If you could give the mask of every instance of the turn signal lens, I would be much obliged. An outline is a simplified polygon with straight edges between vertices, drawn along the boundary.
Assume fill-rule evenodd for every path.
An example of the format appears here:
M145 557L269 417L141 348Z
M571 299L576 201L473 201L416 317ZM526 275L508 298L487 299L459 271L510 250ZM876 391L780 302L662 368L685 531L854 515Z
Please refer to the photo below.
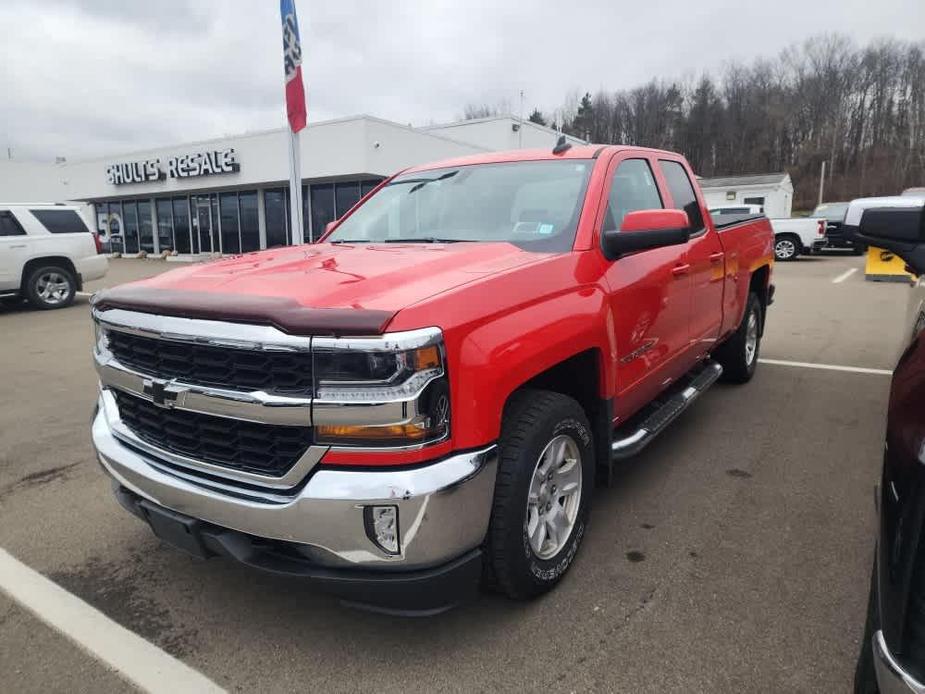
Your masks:
M436 369L441 366L440 352L437 345L431 345L426 347L420 348L414 351L414 358L417 371L422 371L430 369Z
M420 441L427 437L428 430L424 422L398 425L378 426L321 425L315 427L316 440L323 443L362 443L372 441L380 442L397 441Z

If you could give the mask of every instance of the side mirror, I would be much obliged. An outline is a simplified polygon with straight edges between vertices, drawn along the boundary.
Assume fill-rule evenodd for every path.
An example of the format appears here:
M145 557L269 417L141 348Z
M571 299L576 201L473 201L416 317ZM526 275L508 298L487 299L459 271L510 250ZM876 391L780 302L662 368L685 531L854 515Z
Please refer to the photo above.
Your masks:
M334 220L329 222L325 225L324 231L324 235L327 235L336 225L338 220Z
M602 235L602 250L607 260L615 260L630 253L686 243L690 236L690 223L687 213L682 210L672 209L655 209L630 212L624 217L620 230L605 230Z
M871 208L864 210L857 228L857 236L869 245L885 249L904 259L916 274L925 274L925 205L905 207L889 207Z

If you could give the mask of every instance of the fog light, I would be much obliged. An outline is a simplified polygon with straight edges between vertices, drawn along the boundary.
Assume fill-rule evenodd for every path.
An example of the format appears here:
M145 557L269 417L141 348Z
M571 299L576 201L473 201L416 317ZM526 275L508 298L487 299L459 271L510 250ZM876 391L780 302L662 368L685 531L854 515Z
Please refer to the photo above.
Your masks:
M364 523L367 537L388 554L397 555L399 551L398 510L397 506L391 505L387 506L364 506Z

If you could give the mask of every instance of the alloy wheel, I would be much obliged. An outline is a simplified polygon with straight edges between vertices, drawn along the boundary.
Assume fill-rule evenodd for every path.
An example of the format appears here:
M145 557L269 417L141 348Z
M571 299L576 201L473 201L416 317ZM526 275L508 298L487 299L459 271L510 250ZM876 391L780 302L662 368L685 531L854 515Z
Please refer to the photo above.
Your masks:
M71 286L69 278L57 271L50 271L39 276L36 287L36 292L43 302L49 305L57 305L66 301L70 293Z
M582 489L582 463L579 447L571 436L560 435L553 438L545 447L539 457L532 477L527 502L526 531L532 551L541 559L549 559L557 555L569 538L578 516Z

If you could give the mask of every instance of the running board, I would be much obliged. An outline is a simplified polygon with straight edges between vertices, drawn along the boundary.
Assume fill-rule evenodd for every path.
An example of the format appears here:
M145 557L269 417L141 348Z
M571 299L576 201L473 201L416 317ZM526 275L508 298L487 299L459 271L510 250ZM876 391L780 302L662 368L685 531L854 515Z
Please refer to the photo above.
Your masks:
M692 376L687 386L665 400L640 423L629 435L616 438L616 434L611 446L613 460L622 460L636 455L684 411L721 376L723 370L721 365L713 361L707 361L701 370Z

